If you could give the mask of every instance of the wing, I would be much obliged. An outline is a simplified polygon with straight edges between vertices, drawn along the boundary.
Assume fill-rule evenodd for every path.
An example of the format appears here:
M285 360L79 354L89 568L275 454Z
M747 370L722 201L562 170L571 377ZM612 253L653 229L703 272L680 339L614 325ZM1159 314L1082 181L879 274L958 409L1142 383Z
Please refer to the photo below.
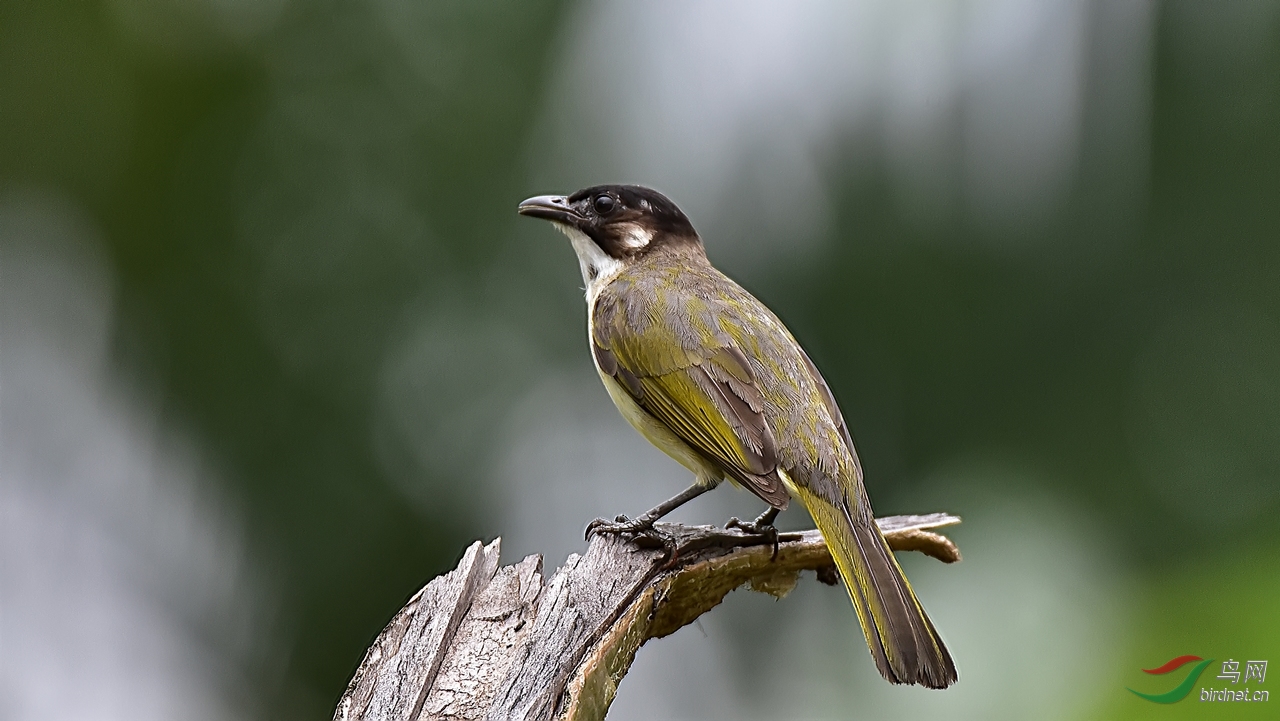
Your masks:
M765 405L749 360L724 333L707 333L705 344L694 342L688 337L666 337L651 324L644 332L635 331L617 314L598 310L592 333L592 349L601 371L617 380L639 406L669 428L693 449L718 463L732 477L773 507L786 508L789 496L777 471L778 455L776 440L764 414Z

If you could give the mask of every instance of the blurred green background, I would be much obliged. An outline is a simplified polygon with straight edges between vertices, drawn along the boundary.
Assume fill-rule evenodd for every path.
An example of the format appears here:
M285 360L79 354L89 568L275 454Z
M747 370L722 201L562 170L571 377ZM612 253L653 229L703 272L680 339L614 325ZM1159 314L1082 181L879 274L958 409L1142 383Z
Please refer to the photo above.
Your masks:
M589 365L577 266L563 237L513 212L521 198L604 182L639 182L663 189L692 216L714 261L781 314L821 366L854 430L878 513L950 511L966 518L954 534L967 559L953 568L905 558L909 574L960 664L961 684L944 694L888 687L875 675L842 592L806 583L784 602L740 593L702 622L642 651L610 718L1275 718L1280 704L1149 704L1124 689L1164 692L1177 680L1140 673L1179 655L1280 661L1280 11L1271 3L713 3L115 0L6 4L0 11L0 242L4 243L5 602L2 718L327 718L371 639L421 583L452 565L470 540L503 535L505 560L540 551L558 566L593 516L642 511L688 480L617 419ZM682 517L706 522L757 510L747 495L726 488ZM31 629L71 614L92 633L36 638ZM1224 687L1215 662L1196 686Z

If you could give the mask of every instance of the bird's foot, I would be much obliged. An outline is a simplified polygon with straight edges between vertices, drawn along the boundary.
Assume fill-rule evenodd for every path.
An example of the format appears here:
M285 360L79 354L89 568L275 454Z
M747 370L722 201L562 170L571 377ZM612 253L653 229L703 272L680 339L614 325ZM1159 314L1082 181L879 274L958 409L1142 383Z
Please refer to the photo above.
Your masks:
M594 534L621 535L633 535L653 531L654 519L642 516L633 520L625 515L617 515L613 521L609 521L603 518L598 518L590 522L586 528L585 537L589 540Z
M749 535L760 537L764 542L770 545L772 549L771 560L776 559L778 552L780 539L778 529L773 524L773 519L777 515L767 512L753 521L743 521L735 517L730 518L724 528L729 529L738 529Z
M655 519L646 515L632 520L624 515L618 515L612 522L599 517L588 524L585 535L588 540L594 535L601 534L624 536L640 548L653 549L660 548L664 550L664 557L668 560L665 568L675 563L678 553L678 545L675 537L654 527Z

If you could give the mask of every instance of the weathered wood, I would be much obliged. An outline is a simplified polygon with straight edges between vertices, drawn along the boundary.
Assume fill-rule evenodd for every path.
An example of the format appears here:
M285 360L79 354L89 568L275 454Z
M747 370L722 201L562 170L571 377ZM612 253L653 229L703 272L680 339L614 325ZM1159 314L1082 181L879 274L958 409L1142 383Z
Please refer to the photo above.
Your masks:
M431 719L481 719L492 704L494 694L515 658L513 650L523 647L535 609L534 605L542 589L542 558L533 554L514 566L500 568L486 588L477 595L472 607L455 636L454 651L447 657L426 700L421 717Z
M498 564L500 543L496 540L487 547L475 542L465 553L457 568L433 581L417 593L396 616L366 654L338 708L335 718L401 719L418 718L424 702L462 621L471 608L474 596L493 576Z
M469 547L456 569L431 581L397 614L372 645L338 705L334 720L415 721L419 719L521 719L595 721L603 718L639 647L648 639L669 635L720 603L729 592L741 586L782 597L797 584L801 570L814 570L825 583L838 583L831 557L818 531L780 535L776 548L764 539L736 529L658 523L658 529L674 541L675 555L612 536L594 535L584 555L572 555L544 587L540 556L531 556L512 566L498 568L499 541ZM960 522L954 515L936 514L877 519L892 549L919 551L948 563L960 560L958 548L948 539L930 530Z

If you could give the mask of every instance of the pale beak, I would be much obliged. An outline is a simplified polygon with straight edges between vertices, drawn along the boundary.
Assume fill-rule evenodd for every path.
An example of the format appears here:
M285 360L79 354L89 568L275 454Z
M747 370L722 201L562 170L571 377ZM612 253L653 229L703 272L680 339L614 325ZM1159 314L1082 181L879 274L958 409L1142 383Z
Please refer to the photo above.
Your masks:
M579 213L572 208L565 196L544 195L529 198L520 203L517 211L522 215L539 218L561 223L573 225L582 219Z

